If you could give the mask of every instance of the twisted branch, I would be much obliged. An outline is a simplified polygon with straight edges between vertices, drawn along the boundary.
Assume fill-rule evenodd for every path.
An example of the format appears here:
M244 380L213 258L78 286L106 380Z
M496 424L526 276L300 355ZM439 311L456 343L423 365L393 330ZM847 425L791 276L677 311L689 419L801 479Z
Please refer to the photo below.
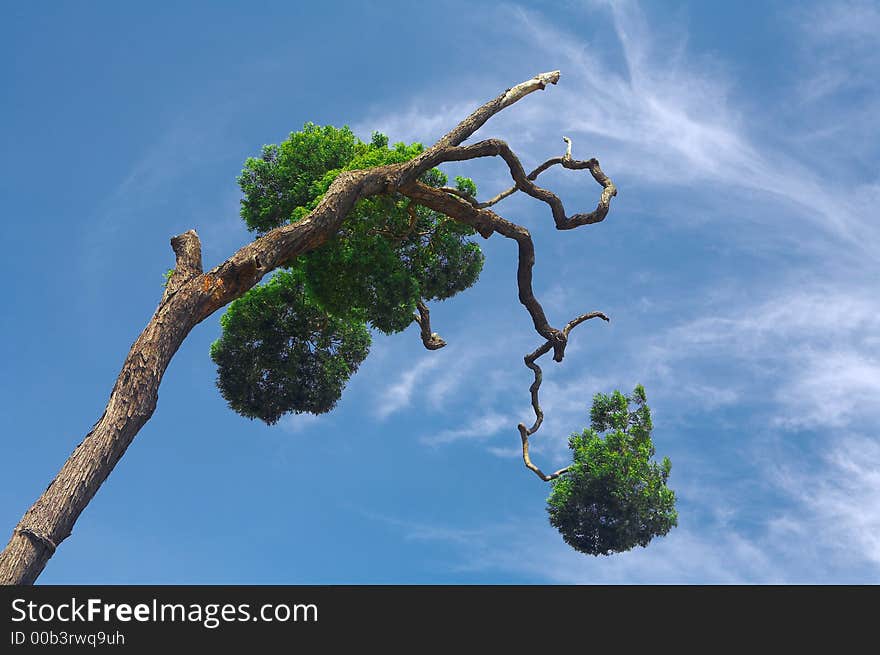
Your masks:
M527 228L507 221L487 208L495 202L519 190L549 204L557 229L566 230L603 221L610 208L610 200L617 192L615 185L602 171L596 158L584 161L571 159L572 141L567 137L563 137L568 146L563 156L549 159L527 176L515 152L504 142L497 139L488 139L469 146L448 146L437 153L436 162L461 161L490 156L499 156L504 159L516 184L486 203L477 203L475 199L453 187L432 188L416 180L399 187L398 191L425 206L472 226L485 238L496 232L515 240L519 246L517 277L519 299L532 317L536 331L547 340L554 351L554 361L562 362L569 329L561 331L551 326L532 290L532 270L535 262L534 245ZM534 184L533 180L542 172L555 164L574 170L588 169L592 176L603 188L597 208L592 212L567 216L562 202L555 194Z
M420 300L417 303L418 314L413 316L413 321L420 326L420 335L425 348L429 350L437 350L448 344L437 334L431 331L430 316L430 312L424 301Z
M555 361L562 361L567 337L562 331L551 326L548 321L541 305L534 295L532 287L532 271L535 261L534 245L530 234L526 228L508 221L489 210L481 209L458 197L416 181L398 189L401 193L432 209L473 227L485 238L496 232L516 241L518 246L518 257L517 280L520 300L532 318L536 331L553 345Z
M585 161L572 159L570 155L570 139L565 138L569 146L565 155L550 159L527 175L518 157L504 141L497 139L489 139L467 146L458 146L447 149L444 154L446 161L461 161L490 156L500 156L507 164L515 183L514 187L503 192L480 207L488 207L519 190L549 205L558 230L569 230L583 225L601 222L609 211L611 198L617 194L616 186L601 169L598 162L595 158ZM589 170L592 176L603 188L597 207L594 211L566 216L564 205L557 195L537 185L532 181L542 172L556 164L560 164L565 168L573 170Z
M571 141L566 137L562 137L568 144L566 156L550 158L536 168L530 173L526 177L528 181L534 181L540 174L554 165L563 163L566 159L571 157ZM493 205L516 192L519 188L516 184L498 194L489 200L479 204L480 207L489 207Z
M541 345L533 352L524 357L524 364L534 372L534 380L529 389L531 397L531 402L535 415L535 421L531 428L526 428L525 424L521 423L517 425L521 438L524 464L544 481L549 481L558 477L567 471L568 466L551 474L547 475L531 461L529 453L529 437L539 429L543 421L543 412L539 402L538 394L543 378L542 371L536 360L548 352L553 345L548 341ZM607 322L611 319L602 312L592 312L577 317L569 322L562 331L566 338L573 328L592 318L600 318Z

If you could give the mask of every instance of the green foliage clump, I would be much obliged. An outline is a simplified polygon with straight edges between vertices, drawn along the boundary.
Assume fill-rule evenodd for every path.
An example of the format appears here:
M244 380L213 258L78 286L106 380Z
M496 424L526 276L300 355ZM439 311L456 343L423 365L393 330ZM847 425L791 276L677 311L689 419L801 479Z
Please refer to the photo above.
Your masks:
M656 452L650 435L653 426L644 388L640 384L629 397L616 390L612 395L596 394L591 411L591 428L570 437L569 445L573 453L573 463L565 473L555 480L547 505L551 524L559 530L565 542L580 552L596 555L627 551L636 546L645 546L656 536L664 535L677 524L674 492L666 486L671 467L670 460L665 457L659 464L650 460Z
M269 283L255 288L232 303L221 319L223 334L211 347L211 356L218 368L218 385L224 397L235 411L249 418L259 418L271 425L287 412L320 414L332 409L340 397L345 384L368 354L370 342L369 332L363 323L331 316L322 311L309 296L300 271L278 271Z
M327 311L339 315L359 317L384 333L400 332L410 324L418 300L443 300L472 285L482 269L483 257L479 245L465 240L474 233L469 227L451 220L445 220L426 208L409 204L408 199L389 196L379 196L359 202L353 210L341 237L302 257L302 262L310 287ZM436 179L440 187L445 178Z
M261 157L251 157L246 160L245 167L238 181L244 195L241 205L241 214L249 229L264 233L288 221L296 207L306 206L313 200L316 194L312 186L330 170L339 170L351 160L355 153L357 139L348 128L338 129L329 126L321 127L308 122L300 132L291 133L290 137L279 145L263 145Z
M384 333L400 332L411 325L418 301L444 300L473 285L482 271L483 255L478 245L469 240L475 231L394 193L360 200L349 213L337 234L324 245L287 263L288 275L276 276L272 281L274 297L305 298L296 308L288 307L286 312L305 311L320 313L327 323L338 321L352 329L367 330L367 324ZM342 172L405 162L424 151L421 143L389 145L386 135L373 133L370 143L361 142L348 128L322 127L309 123L278 145L264 146L261 158L248 158L238 180L242 191L241 214L249 229L261 233L303 219L318 205L335 178ZM272 419L285 404L262 393L253 394L242 387L254 381L245 374L256 369L242 358L255 349L242 349L234 359L245 371L237 375L229 364L218 369L218 384L233 409L246 416ZM312 371L305 367L298 370L288 361L282 374L273 369L283 365L264 357L257 368L276 382L275 392L288 399L296 394L288 386L324 385L335 401L353 369L337 381L326 375L317 381L311 379ZM252 320L247 324L224 318L222 343L255 343L263 326L273 325L272 313L284 309L277 304L255 302L248 306ZM435 187L446 185L447 177L435 168L422 176L421 181ZM455 178L458 189L475 197L476 187L468 178ZM240 301L267 294L263 287L254 287ZM256 407L259 402L267 402L272 411L262 412ZM317 411L296 409L304 405L288 403L293 411ZM325 404L307 405L313 407L333 407ZM226 316L237 310L231 305ZM281 295L280 287L290 287Z

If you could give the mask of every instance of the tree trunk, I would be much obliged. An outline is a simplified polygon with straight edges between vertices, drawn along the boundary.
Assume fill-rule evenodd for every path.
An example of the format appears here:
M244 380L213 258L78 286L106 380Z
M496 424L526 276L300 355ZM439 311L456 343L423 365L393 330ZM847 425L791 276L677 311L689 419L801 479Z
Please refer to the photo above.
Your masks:
M33 584L60 543L69 536L76 521L156 408L159 385L171 359L192 329L205 318L255 285L264 275L292 257L314 248L335 232L357 198L383 190L383 168L367 172L343 173L311 216L295 224L275 230L241 249L228 260L208 273L202 273L201 248L197 234L192 230L170 240L176 256L176 266L155 314L131 348L116 381L103 415L73 452L46 490L20 520L0 558L0 584Z
M159 384L171 358L196 323L195 298L191 294L175 297L159 307L152 319L133 345L118 377L103 415L74 451L46 490L22 518L0 560L0 584L32 584L58 546L70 533L75 522L124 453L140 429L152 415L156 407Z

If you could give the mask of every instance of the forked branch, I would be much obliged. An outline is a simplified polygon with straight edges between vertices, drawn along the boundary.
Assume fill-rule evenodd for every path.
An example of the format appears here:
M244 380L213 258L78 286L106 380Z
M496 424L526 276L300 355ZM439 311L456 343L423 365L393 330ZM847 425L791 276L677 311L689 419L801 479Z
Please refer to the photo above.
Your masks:
M618 193L616 187L610 179L601 169L596 159L582 161L571 159L570 152L570 140L566 138L569 148L565 155L549 159L533 171L527 175L519 159L507 143L498 139L489 139L467 146L460 146L446 150L446 161L461 161L490 156L500 156L507 164L515 185L479 207L488 207L519 190L549 205L557 229L562 230L572 229L583 225L601 222L609 212L611 199ZM573 170L588 170L595 181L603 187L596 209L588 213L582 213L566 216L564 205L556 194L535 184L534 180L544 171L556 164L560 164L565 168Z
M400 188L400 192L421 204L461 222L471 226L486 239L496 232L517 242L518 251L517 281L520 301L532 317L535 329L542 336L553 344L555 360L561 361L564 355L566 336L559 330L550 325L541 305L533 293L532 284L532 271L535 261L534 245L530 234L526 228L508 221L489 210L479 208L459 197L416 181Z
M557 363L562 361L569 334L573 328L592 318L609 319L603 312L594 312L581 315L571 320L561 331L551 326L532 289L532 272L535 262L535 250L531 236L526 228L503 219L488 208L520 190L549 205L557 230L566 230L603 221L610 208L611 198L617 194L616 186L601 169L596 159L576 160L572 158L572 140L565 136L566 154L547 160L527 175L518 157L505 142L497 139L488 139L469 146L451 145L435 150L434 163L462 161L491 156L499 156L506 162L515 185L483 203L454 187L433 188L414 180L399 187L399 191L415 201L472 227L485 238L496 232L517 242L518 248L517 282L520 300L532 318L536 331L547 340L533 352L525 356L524 363L534 374L534 380L530 387L531 402L536 420L530 428L521 423L517 426L521 437L524 464L544 481L554 480L567 471L567 467L547 475L531 461L529 438L540 428L544 417L539 400L539 391L544 375L536 360L551 350ZM567 216L562 202L557 195L536 185L534 181L544 171L557 164L571 170L588 170L595 181L603 187L596 210ZM416 319L422 327L422 338L428 348L425 314Z

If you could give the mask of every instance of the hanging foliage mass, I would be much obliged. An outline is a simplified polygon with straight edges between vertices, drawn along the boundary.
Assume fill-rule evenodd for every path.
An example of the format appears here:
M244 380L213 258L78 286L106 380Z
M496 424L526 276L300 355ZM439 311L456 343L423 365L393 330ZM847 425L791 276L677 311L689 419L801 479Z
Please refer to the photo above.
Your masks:
M484 263L480 247L468 238L476 234L472 228L418 204L396 192L358 201L334 237L323 245L287 263L286 271L275 275L269 283L254 288L230 305L221 323L224 332L210 352L218 367L218 387L232 408L244 416L274 423L286 412L326 412L336 404L347 381L367 354L369 343L368 325L386 334L402 331L413 322L419 302L446 299L475 284ZM242 190L241 215L250 230L262 234L287 223L300 221L318 204L335 178L344 170L355 170L405 162L423 152L422 144L389 146L387 137L375 132L370 143L361 142L349 129L307 124L279 145L264 146L261 157L248 159L238 182ZM445 186L447 177L434 168L421 176L420 181L435 188ZM472 197L477 191L471 179L457 178L457 190Z
M220 390L232 408L243 416L260 419L269 424L277 422L283 414L290 412L319 414L331 410L338 400L347 381L369 353L370 334L364 323L326 314L308 295L301 271L278 271L268 283L255 288L231 304L221 320L223 335L212 345L211 356L217 365Z
M571 436L569 443L573 456L573 463L563 474L552 482L552 492L548 500L550 523L560 531L566 543L581 552L593 555L604 555L646 545L656 536L664 535L677 524L674 492L666 486L671 467L670 459L664 458L661 463L650 461L656 452L651 437L652 423L644 389L640 384L629 397L616 390L612 395L596 394L591 412L591 428Z

